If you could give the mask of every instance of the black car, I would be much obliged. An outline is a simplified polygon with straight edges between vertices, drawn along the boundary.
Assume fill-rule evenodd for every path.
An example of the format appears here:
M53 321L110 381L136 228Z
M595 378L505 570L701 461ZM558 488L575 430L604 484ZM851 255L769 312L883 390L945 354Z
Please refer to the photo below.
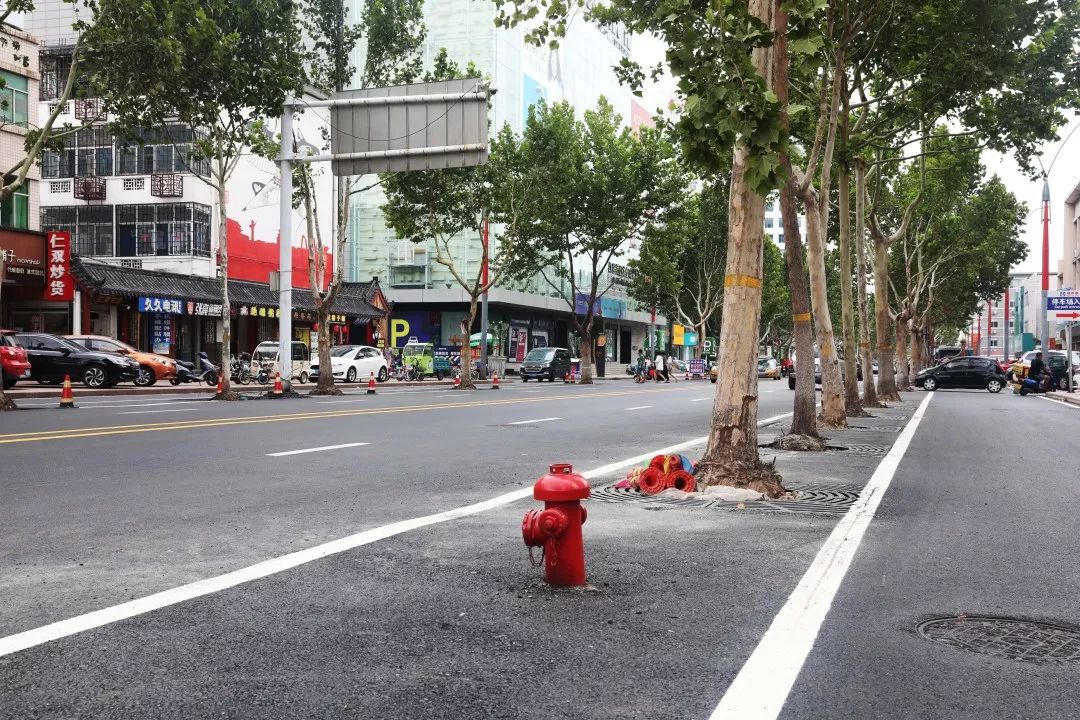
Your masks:
M523 382L533 378L539 381L547 379L553 382L559 378L563 378L571 369L571 355L568 349L553 347L544 348L536 348L528 352L522 362L520 373Z
M937 366L920 371L913 380L913 384L928 391L947 388L985 389L992 393L998 393L1006 384L1005 374L997 362L990 357L968 356L953 359Z
M819 358L815 358L814 363L814 374L815 386L822 385L822 372ZM788 386L790 390L794 390L796 386L796 374L794 362L788 370ZM863 380L861 362L857 362L856 366L857 370L856 380L860 382ZM843 358L838 358L842 381L845 375Z
M62 337L43 333L17 333L14 341L26 350L31 367L30 379L45 383L60 383L67 374L76 382L81 382L88 388L106 388L119 382L135 380L140 370L137 362L117 353L92 351Z

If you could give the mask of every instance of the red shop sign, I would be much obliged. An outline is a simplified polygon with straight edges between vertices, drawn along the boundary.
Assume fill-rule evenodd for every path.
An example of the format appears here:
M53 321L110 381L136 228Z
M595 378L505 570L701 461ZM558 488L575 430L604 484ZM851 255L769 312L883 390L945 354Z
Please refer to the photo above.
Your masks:
M70 271L71 249L71 237L70 232L64 231L48 232L47 241L46 274L44 299L50 301L71 302L74 297L74 281Z

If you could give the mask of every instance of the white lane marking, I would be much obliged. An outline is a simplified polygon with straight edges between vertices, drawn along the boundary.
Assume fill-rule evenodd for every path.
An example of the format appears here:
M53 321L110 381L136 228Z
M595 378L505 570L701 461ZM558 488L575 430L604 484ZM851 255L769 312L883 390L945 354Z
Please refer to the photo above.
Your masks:
M1054 403L1068 407L1072 409L1080 409L1080 405L1078 405L1071 403L1055 399L1054 398L1040 397L1039 399Z
M527 420L512 422L507 424L514 425L522 425L540 423L560 420L563 418L555 417L551 417L547 418L544 418L532 420Z
M636 410L649 409L654 407L655 406L647 405L641 405L643 406L638 406L626 408L626 411L632 411Z
M791 594L711 715L709 720L772 720L778 717L806 659L864 535L918 428L934 393L928 393L886 457L882 460L857 500L834 528L795 589Z
M341 400L325 401L317 401L316 404L337 404L348 403L363 402L367 400L364 398L356 398L352 399Z
M474 504L456 508L436 514L414 518L371 529L310 548L274 558L231 572L197 581L105 608L4 637L0 638L0 657L196 598L214 593L284 571L323 558L413 530L480 513L532 496L532 487L526 487ZM673 454L705 444L707 435L604 465L581 473L586 480L603 477L646 461L657 455ZM768 419L757 424L762 425L772 420Z
M366 442L358 442L354 443L350 443L295 450L270 453L265 454L269 457L281 457L318 452L355 447L366 446L370 444Z
M203 408L183 408L181 409L164 409L158 410L136 411L120 412L116 414L120 415L143 414L173 413L178 412L186 412L197 411Z
M713 398L709 398L707 397L705 398L697 398L689 400L692 402L699 402L709 400Z

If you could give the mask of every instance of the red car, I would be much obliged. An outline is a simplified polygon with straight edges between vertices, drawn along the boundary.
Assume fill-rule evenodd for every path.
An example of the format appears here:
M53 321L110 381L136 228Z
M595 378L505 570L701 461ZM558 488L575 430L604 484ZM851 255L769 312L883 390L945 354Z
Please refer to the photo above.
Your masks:
M25 376L29 377L30 364L26 351L16 343L14 337L16 331L6 330L0 330L0 369L2 369L2 387L6 390L14 386L19 379Z

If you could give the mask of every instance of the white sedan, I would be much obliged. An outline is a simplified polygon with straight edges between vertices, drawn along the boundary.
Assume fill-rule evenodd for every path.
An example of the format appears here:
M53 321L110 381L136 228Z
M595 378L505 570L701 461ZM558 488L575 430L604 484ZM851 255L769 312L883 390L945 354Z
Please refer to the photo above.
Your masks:
M365 381L373 374L379 382L385 382L389 376L387 363L382 353L378 349L367 346L344 345L331 348L331 370L334 380L348 382ZM311 367L311 379L316 379L320 371L317 356L313 356Z

